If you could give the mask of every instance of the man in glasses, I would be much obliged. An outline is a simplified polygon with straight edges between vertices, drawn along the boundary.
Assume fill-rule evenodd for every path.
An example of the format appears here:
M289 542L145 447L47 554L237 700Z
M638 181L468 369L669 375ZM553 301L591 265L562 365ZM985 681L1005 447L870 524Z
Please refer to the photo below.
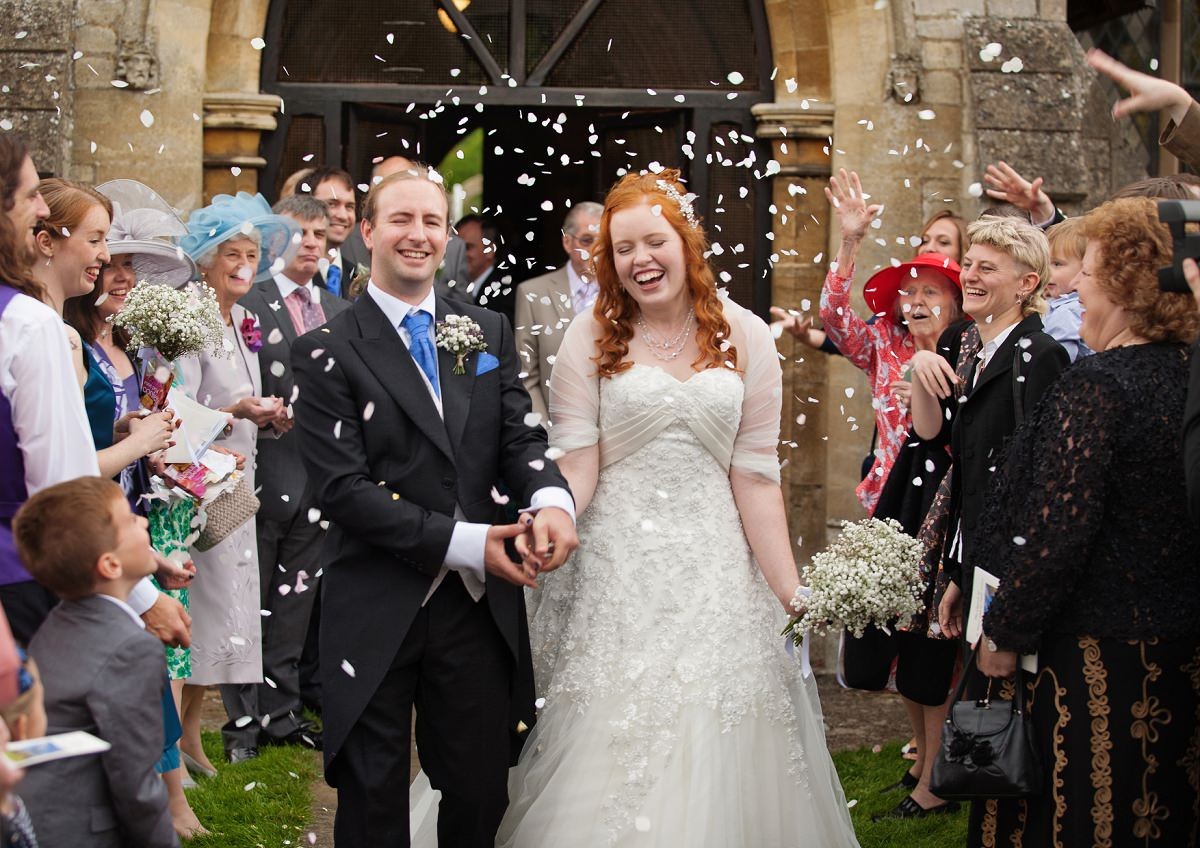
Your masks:
M599 289L591 265L591 253L598 236L602 204L588 201L572 205L563 224L563 248L568 258L567 264L552 272L523 282L517 287L514 318L514 330L525 387L530 395L534 411L541 414L543 426L548 422L549 396L548 386L553 363L566 329L573 317L591 310Z

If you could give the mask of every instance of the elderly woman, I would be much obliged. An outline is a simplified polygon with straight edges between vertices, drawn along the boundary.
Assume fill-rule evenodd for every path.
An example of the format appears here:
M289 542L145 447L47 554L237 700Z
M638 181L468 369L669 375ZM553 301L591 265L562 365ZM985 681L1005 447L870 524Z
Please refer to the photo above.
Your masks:
M963 262L963 310L975 320L972 327L947 331L934 351L919 351L913 356L912 411L914 432L922 439L949 442L953 464L943 554L943 568L950 581L940 603L938 617L945 636L960 636L963 598L970 596L974 565L987 566L987 559L977 554L975 538L989 481L1006 443L1022 416L1030 411L1070 361L1065 351L1042 330L1041 316L1046 308L1042 293L1049 276L1049 245L1043 231L1018 219L986 217L968 226L971 243Z
M978 657L980 671L994 678L1013 676L1018 653L1038 653L1038 675L1028 681L1030 717L1041 748L1046 792L1021 802L992 800L974 805L971 823L975 845L983 832L995 834L995 845L1011 843L1023 832L1025 844L1194 845L1200 820L1196 805L1200 742L1200 571L1194 568L1196 527L1187 514L1180 430L1183 421L1189 357L1187 345L1196 339L1200 324L1191 296L1160 291L1155 271L1171 262L1171 240L1150 199L1110 200L1086 217L1087 247L1077 289L1085 311L1080 334L1096 355L1082 360L1059 379L1015 437L988 499L988 519L979 532L1001 584L985 617Z
M299 230L290 219L273 214L263 197L240 193L236 196L218 195L209 206L192 213L181 247L197 264L203 281L214 290L225 325L224 351L180 358L178 365L183 389L200 404L227 412L232 418L222 445L243 457L247 484L254 489L255 440L262 429L291 427L282 399L262 396L258 354L262 341L257 319L237 303L255 281L270 278L275 265L282 267L297 249L291 237ZM222 731L229 760L235 763L258 755L248 738L257 738L254 712L241 703L239 684L262 683L259 567L253 518L208 551L192 550L198 574L190 592L193 633L191 660L192 673L184 690L182 751L199 772L215 771L200 743L201 704L204 686L221 685L229 720Z

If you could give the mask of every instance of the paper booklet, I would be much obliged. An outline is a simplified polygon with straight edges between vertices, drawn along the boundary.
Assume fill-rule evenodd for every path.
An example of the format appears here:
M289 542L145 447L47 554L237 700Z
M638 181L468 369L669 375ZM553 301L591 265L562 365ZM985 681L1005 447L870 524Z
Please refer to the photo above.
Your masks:
M164 458L167 463L197 463L211 445L223 431L229 420L228 414L202 406L187 396L183 391L173 387L168 394L168 406L173 410L180 425L176 431L176 445L166 451Z
M966 637L968 644L975 645L983 634L983 619L1000 585L999 578L982 568L975 566L973 588L966 623ZM1037 673L1037 654L1020 655L1020 668L1030 673Z
M111 744L85 731L75 731L66 733L9 743L4 753L12 764L25 768L60 759L77 756L103 753L111 748Z

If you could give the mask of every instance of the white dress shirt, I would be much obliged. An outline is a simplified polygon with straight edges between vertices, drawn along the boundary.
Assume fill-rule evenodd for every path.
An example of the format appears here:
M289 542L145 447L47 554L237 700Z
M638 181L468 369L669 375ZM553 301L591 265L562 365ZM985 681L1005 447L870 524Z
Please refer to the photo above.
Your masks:
M568 262L566 268L575 314L578 315L591 309L598 294L598 281L594 279L588 279L583 277L576 272L572 264Z
M112 603L125 612L140 628L145 629L145 624L138 613L125 601L111 595L103 593L97 593L97 596L102 598Z
M985 343L977 353L978 362L972 384L972 388L977 385L983 373L997 350L1014 330L1018 324L1014 323L1000 332L990 341Z
M80 477L100 475L96 451L72 359L77 353L71 349L62 319L54 310L33 298L18 293L0 316L0 390L11 405L13 424L23 456L26 490L29 495L55 484ZM147 578L136 585L130 595L129 603L139 615L154 605L159 593Z
M491 525L469 522L457 503L454 516L456 521L443 565L425 598L426 603L440 585L448 570L458 571L468 591L477 602L484 594L485 574L484 559L488 531ZM412 338L402 323L411 312L422 311L430 315L432 320L429 327L430 340L436 345L436 295L432 287L421 302L414 306L382 290L371 280L365 289L395 328L406 347L411 348ZM574 503L569 492L561 487L543 487L533 494L528 512L551 507L564 509L575 520ZM418 367L418 371L440 415L443 411L441 400L423 369Z
M466 290L474 302L478 302L495 268L495 264L488 268L478 277L471 281Z

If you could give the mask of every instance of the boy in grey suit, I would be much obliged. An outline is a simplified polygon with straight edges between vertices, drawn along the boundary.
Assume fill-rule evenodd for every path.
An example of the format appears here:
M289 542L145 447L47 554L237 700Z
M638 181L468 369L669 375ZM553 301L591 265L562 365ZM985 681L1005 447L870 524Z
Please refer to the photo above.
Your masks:
M163 752L162 700L167 681L162 643L147 632L126 601L133 586L155 570L145 518L133 513L120 487L108 479L85 477L48 487L32 496L15 516L13 531L20 557L34 578L62 598L30 643L30 652L41 669L49 734L84 730L109 742L112 747L104 754L63 759L29 769L21 789L41 844L49 846L168 848L179 845L169 812L166 789L153 768Z

